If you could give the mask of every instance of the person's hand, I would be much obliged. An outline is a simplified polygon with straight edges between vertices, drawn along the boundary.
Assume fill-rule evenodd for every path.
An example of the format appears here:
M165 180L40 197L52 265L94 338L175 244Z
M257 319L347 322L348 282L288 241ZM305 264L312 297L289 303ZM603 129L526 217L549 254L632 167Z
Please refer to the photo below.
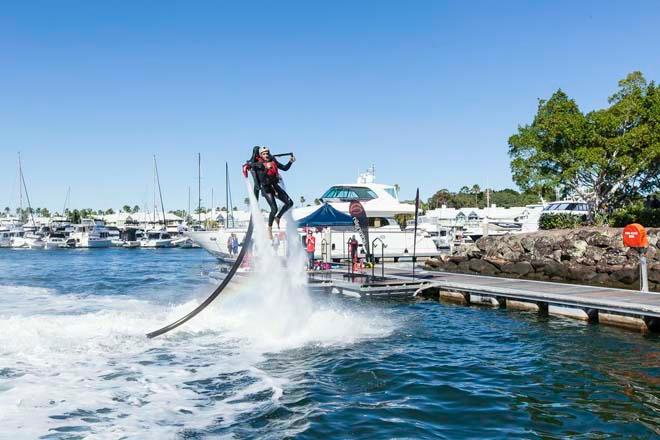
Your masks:
M289 161L291 163L295 162L296 160L295 156L292 154Z

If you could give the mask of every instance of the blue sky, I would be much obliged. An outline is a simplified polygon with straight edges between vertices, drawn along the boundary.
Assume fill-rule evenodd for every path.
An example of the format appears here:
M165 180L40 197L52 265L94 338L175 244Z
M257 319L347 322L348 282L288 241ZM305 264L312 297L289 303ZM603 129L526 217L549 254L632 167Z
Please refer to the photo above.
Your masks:
M202 153L202 197L207 207L213 187L216 201L224 196L224 163L229 161L235 204L241 205L245 196L239 168L255 144L268 144L276 152L295 151L298 161L286 175L288 190L296 202L301 195L312 201L334 182L353 182L358 170L375 163L378 182L399 183L403 198L412 198L418 185L424 198L443 187L455 190L465 185L512 187L506 141L519 124L531 122L539 98L547 98L560 86L586 110L605 106L619 79L634 70L641 70L648 79L660 80L660 2L440 2L342 2L276 2L44 1L40 2L1 2L0 16L0 206L17 206L16 151L21 151L32 204L60 211L69 186L72 207L117 208L127 203L143 205L152 192L152 155L157 154L166 209L185 208L189 185L196 200L196 153Z

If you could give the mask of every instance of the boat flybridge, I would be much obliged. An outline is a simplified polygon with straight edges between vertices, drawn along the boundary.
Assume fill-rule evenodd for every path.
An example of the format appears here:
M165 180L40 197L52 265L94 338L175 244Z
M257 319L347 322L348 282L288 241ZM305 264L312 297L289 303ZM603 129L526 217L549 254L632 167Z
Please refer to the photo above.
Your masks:
M400 203L397 188L393 185L376 183L373 167L358 176L357 182L333 185L320 197L321 201L344 213L349 214L350 202L356 200L362 203L368 218L370 240L380 239L385 245L384 249L378 248L373 253L377 259L382 256L396 260L412 256L414 246L416 249L416 255L421 257L436 256L438 252L436 245L429 234L422 230L417 230L417 237L412 230L402 230L394 217L399 214L414 215L415 209L414 204ZM346 228L314 230L316 241L316 257L327 261L345 259L349 257L348 241L354 235L358 241L360 252L365 253L361 237L355 230ZM232 260L227 248L227 240L231 233L235 233L241 243L246 228L230 228L213 231L188 232L189 236L202 247L220 259ZM320 206L309 206L292 210L293 220L299 220L317 210ZM302 237L304 225L300 225L299 232ZM283 225L281 231L286 230ZM383 245L378 241L378 246Z

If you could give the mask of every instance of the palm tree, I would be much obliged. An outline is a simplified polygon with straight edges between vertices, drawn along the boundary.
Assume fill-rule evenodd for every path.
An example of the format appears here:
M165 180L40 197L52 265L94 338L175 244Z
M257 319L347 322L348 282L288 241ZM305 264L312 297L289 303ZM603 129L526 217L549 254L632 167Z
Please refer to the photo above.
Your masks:
M138 213L140 211L140 207L137 205L136 204L133 208L132 212L134 213Z
M247 198L244 198L244 204L247 206L245 207L249 207L250 200L249 197L245 197Z
M125 205L122 207L122 211L126 213L131 213L132 211L130 205Z
M459 191L460 194L468 194L470 191L468 187L467 186L463 186Z
M315 198L314 201L315 205L319 205L321 204L321 200L319 198Z
M300 196L300 200L301 206L304 206L304 204L306 200L304 196Z

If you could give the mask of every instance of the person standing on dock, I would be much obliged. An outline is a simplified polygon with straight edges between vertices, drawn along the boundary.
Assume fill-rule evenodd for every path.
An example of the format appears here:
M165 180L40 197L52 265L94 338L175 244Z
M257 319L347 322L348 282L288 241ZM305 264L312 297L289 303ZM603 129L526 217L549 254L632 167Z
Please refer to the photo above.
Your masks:
M312 229L308 229L307 236L305 241L308 258L308 269L313 269L314 267L315 239L312 233Z
M358 242L354 234L348 241L349 251L349 255L351 262L352 263L356 263L355 262L357 255L358 246Z

